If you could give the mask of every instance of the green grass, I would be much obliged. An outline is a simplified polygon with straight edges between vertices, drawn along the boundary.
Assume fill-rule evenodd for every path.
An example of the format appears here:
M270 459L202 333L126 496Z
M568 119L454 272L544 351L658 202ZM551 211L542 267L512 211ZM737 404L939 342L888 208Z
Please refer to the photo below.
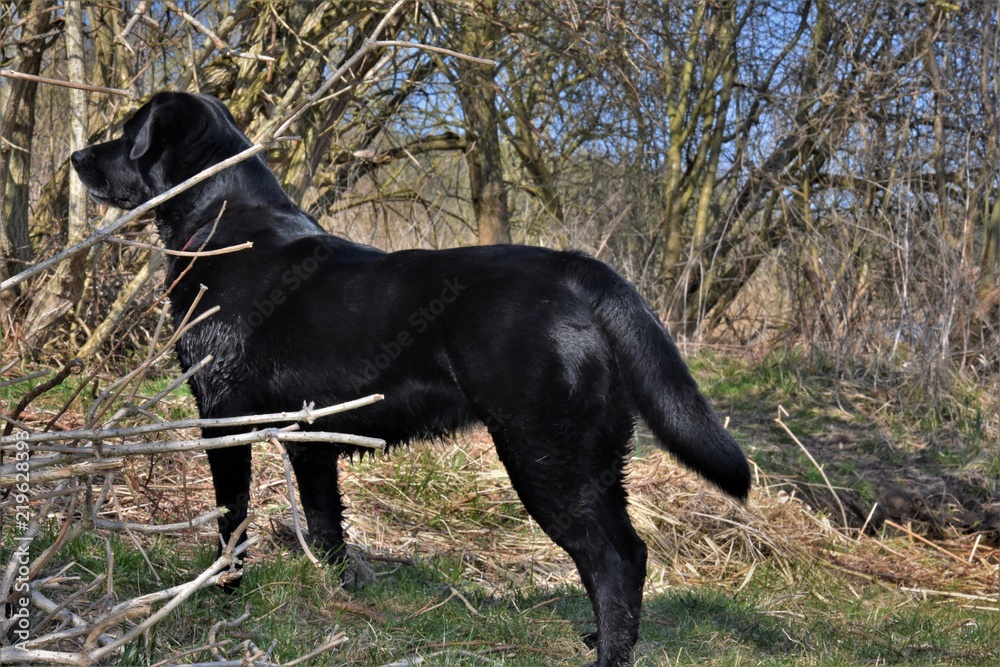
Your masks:
M243 584L232 594L217 590L200 591L125 652L115 664L144 667L188 649L206 645L212 624L250 614L238 628L219 631L227 650L249 640L279 661L291 660L324 643L339 628L349 639L342 647L310 661L308 665L381 666L419 655L430 665L579 666L596 658L580 637L594 629L590 604L573 577L537 576L534 567L565 557L535 548L525 514L487 446L461 439L347 464L344 480L353 534L399 539L386 547L413 558L412 564L372 561L377 581L361 590L342 590L336 573L271 540L268 519L288 512L279 497L265 495L257 529L266 539L255 548ZM722 582L648 586L636 659L637 667L676 665L1000 665L1000 612L973 608L998 605L944 597L923 599L875 577L849 573L828 563L824 549L851 550L853 543L815 544L815 535L802 535L803 553L789 563L788 557L762 560L738 590L745 573L728 573ZM779 404L789 412L781 418L820 461L836 485L851 486L864 506L877 498L881 486L868 475L872 464L975 471L996 481L1000 458L987 435L982 398L970 390L944 412L910 423L853 395L851 387L825 376L792 354L773 355L753 365L705 353L693 361L693 372L717 409L732 416L731 430L766 473L822 488L823 480L810 461L774 422ZM214 551L209 537L141 537L149 564L127 536L94 531L65 546L45 572L65 567L83 583L108 570L108 546L113 554L114 602L189 581L210 565ZM37 409L57 410L81 380L74 378L33 405ZM168 416L192 417L190 397L180 389ZM960 577L934 582L934 588L979 593ZM73 603L78 613L102 596L106 585ZM153 395L168 382L155 377L143 384L140 394ZM668 506L660 509L684 524L698 520ZM936 450L923 445L942 434L942 417L950 434ZM210 661L212 654L206 650L181 657L182 662ZM36 554L54 539L53 527L32 545ZM0 400L23 396L24 385L0 390ZM9 522L0 549L0 563L9 555ZM72 584L50 594L58 599L78 588ZM895 565L900 572L915 565L901 558ZM193 463L189 479L207 474ZM649 582L664 581L651 565ZM913 548L890 544L913 557ZM638 460L645 460L652 450L642 449Z
M400 565L377 564L377 582L359 591L343 591L330 568L316 568L300 555L282 552L252 561L242 586L232 595L215 589L197 593L144 639L130 646L118 665L147 665L187 648L207 644L209 628L219 620L236 618L248 609L251 617L238 628L218 634L237 643L249 638L260 648L272 647L277 660L290 660L321 644L338 628L350 638L341 648L308 662L312 665L384 665L413 655L437 656L426 664L469 665L493 664L514 666L579 665L595 657L578 638L593 628L589 603L578 588L545 589L530 587L490 595L466 582L462 560L445 558ZM851 579L804 561L792 575L761 567L745 591L734 593L710 586L647 593L636 665L642 667L669 665L993 665L1000 661L1000 613L963 608L954 602L920 601L883 584ZM114 556L114 587L118 600L186 581L212 561L208 549L189 550L170 540L157 540L145 548L162 582L156 585L149 567L128 539L109 538ZM62 556L75 563L67 574L84 576L106 570L105 539L89 534L68 545ZM208 652L186 658L208 660Z
M959 504L973 503L996 496L1000 464L1000 449L984 415L997 412L995 399L986 389L963 377L952 377L946 386L932 390L915 379L883 371L876 383L866 368L841 368L816 355L806 358L794 351L773 353L753 363L712 354L703 354L694 359L691 368L717 409L734 417L730 428L757 464L775 480L785 479L798 486L812 504L839 513L816 466L775 419L779 418L818 462L845 502L853 507L858 526L886 488L897 483L905 487L915 482L898 478L898 471L914 471L930 491L935 481L945 477ZM898 519L907 520L905 507Z

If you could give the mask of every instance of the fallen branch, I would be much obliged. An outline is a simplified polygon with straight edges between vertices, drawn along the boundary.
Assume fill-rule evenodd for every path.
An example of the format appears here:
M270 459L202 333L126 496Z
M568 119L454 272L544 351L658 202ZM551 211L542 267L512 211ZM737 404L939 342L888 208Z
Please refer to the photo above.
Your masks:
M129 530L140 533L149 534L161 534L185 531L211 522L226 514L229 510L223 506L188 521L166 524L146 524L131 522L121 522L104 519L94 516L93 521L97 528L113 530Z
M58 445L36 444L35 449L45 451L55 451L72 456L85 457L111 456L118 457L129 455L156 454L217 449L263 442L273 437L282 442L328 442L372 449L384 448L387 443L381 439L340 433L317 431L289 431L271 428L226 436L162 442L146 442L117 445L104 445L99 448L91 445L77 447ZM297 428L296 424L285 428Z
M47 433L36 433L0 438L0 445L30 444L64 440L103 440L128 437L172 430L212 427L251 426L279 422L295 422L300 421L311 424L318 419L352 410L378 402L385 397L380 394L373 395L318 409L308 405L301 410L293 412L283 412L227 418L209 419L190 419L120 428L72 430ZM202 368L212 357L208 357L197 366ZM194 373L185 373L183 377L186 379Z

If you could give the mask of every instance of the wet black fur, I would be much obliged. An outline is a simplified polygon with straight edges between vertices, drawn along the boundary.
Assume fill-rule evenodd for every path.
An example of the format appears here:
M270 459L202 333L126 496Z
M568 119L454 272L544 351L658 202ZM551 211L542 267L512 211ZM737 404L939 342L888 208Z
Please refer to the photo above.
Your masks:
M253 250L212 257L170 259L168 285L186 271L170 294L175 319L187 313L201 285L208 287L195 313L219 305L222 311L180 338L176 351L185 369L212 353L215 361L190 381L202 417L211 418L300 409L305 401L323 406L379 392L385 401L301 427L380 437L394 444L449 434L480 421L487 426L520 499L539 524L575 561L596 613L599 667L628 665L637 638L647 549L632 527L626 509L623 472L635 420L641 416L667 450L728 493L744 499L750 486L748 462L699 392L665 329L632 287L606 265L583 254L512 245L386 253L330 235L290 201L261 158L252 157L158 207L157 224L166 248L219 248L252 240ZM161 92L125 123L121 138L73 153L72 164L96 199L130 209L250 145L221 101L205 96ZM347 448L317 443L290 448L311 537L335 559L343 558L342 504L337 481L337 459ZM250 446L209 451L218 504L231 510L218 524L223 539L246 517L250 477ZM225 211L209 240L210 229L225 202ZM227 431L205 428L205 437L224 435Z

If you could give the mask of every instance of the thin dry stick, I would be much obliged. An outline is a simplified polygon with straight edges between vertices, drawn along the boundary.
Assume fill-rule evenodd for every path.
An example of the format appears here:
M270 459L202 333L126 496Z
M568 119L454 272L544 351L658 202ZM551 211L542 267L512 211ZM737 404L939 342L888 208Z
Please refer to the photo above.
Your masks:
M318 409L304 405L302 410L294 412L282 412L240 417L208 419L190 419L120 428L71 430L56 432L27 434L21 437L11 436L0 438L0 445L10 445L25 442L30 444L42 442L65 440L83 440L120 438L171 430L212 427L247 426L280 422L303 422L311 424L318 419L363 407L383 400L384 396L380 394L374 394L366 397ZM212 359L210 355L202 363Z
M139 405L137 409L141 411L150 409L195 374L214 360L214 356L210 354L191 367L159 392Z
M931 541L907 528L890 520L886 519L885 524L903 532L912 538L917 540L929 546L944 555L964 565L966 562L964 558L943 548Z
M278 127L272 131L266 127L261 136L261 141L268 142L268 137L283 136L290 126L308 109L322 99L328 90L349 71L351 67L375 48L377 38L400 9L409 0L398 0L386 13L368 38L366 38L361 48L347 60L311 94L289 112L277 124L269 124L269 128ZM0 289L5 289L1 284Z
M335 443L371 449L385 448L386 442L381 439L333 432L315 431L295 432L287 430L269 428L263 430L225 436L163 442L145 442L116 445L104 445L100 447L101 457L120 457L129 455L156 454L217 449L262 442L274 437L283 442L296 442L300 443L319 442ZM73 456L86 457L98 457L98 448L91 446L72 447L68 446L37 444L35 449L46 451L56 451ZM30 483L35 484L34 473ZM297 428L294 424L286 429Z
M875 502L867 516L865 521L859 532L859 536L864 535L867 528L878 506L878 502Z
M303 534L297 504L295 501L295 490L292 474L291 462L286 447L284 447L275 439L269 437L269 441L278 448L283 462L287 492L292 514L294 530L298 541L308 559L317 567L321 567L321 562L312 552Z
M379 40L372 43L373 47L394 47L413 48L452 56L479 64L496 68L497 64L495 60L477 57L452 50L444 48L412 42L395 40Z
M181 281L194 267L197 259L193 259L192 261L186 264L170 285L167 286L162 295L155 299L154 306L164 302ZM221 207L213 222L208 234L196 251L200 252L203 251L214 236L218 226L219 222L225 213L228 205L228 200L223 200ZM201 284L198 299L200 299L203 292L208 288ZM195 308L193 303L188 312L189 317Z
M127 44L126 38L140 18L144 18L148 3L147 0L141 0L136 7L125 26L115 37L114 41L123 44L131 50L131 47Z
M184 317L174 333L163 347L157 352L150 351L145 361L132 371L110 385L103 391L95 404L87 411L87 425L92 425L96 420L101 418L115 400L135 378L144 375L152 363L172 350L174 345L185 333L198 324L221 310L220 306L214 306L208 309L192 320L189 319L197 307L206 289L202 286ZM118 410L105 426L109 425L131 413L126 405Z
M186 521L168 524L150 524L114 521L97 517L93 517L94 524L97 528L113 530L126 530L138 533L149 534L160 534L186 531L213 521L228 512L227 508L219 507L196 518Z
M121 89L97 86L29 74L7 69L0 69L0 77L25 80L88 91L128 97L131 99L136 99L134 93Z
M196 18L183 10L173 2L169 0L163 0L164 5L179 15L183 20L191 25L209 39L218 51L227 56L231 57L258 60L268 62L274 62L275 58L269 56L258 54L249 54L232 48L209 28L203 24Z
M251 540L237 546L236 541L240 535L244 532L252 519L252 513L240 525L234 532L230 542L218 559L196 579L181 587L176 594L161 608L115 642L104 647L91 651L87 658L96 663L109 655L114 651L132 641L162 619L197 591L207 586L209 581L227 573L216 574L222 569L232 565L236 556L247 548Z
M932 589L911 588L903 586L901 590L908 592L924 595L940 596L968 600L982 601L995 603L1000 602L1000 596L995 595L989 596L971 594L967 594L955 592L931 590Z
M298 658L283 664L282 667L293 667L333 649L349 641L346 633L338 631L335 627L334 634L329 641L325 643L316 649Z
M232 621L220 620L209 629L208 638L212 655L219 660L226 659L219 653L218 648L221 644L217 639L217 633L222 629L230 629L238 626L247 620L250 616L250 606L246 604L244 613L240 616Z
M52 482L66 479L110 472L119 469L123 461L119 458L75 462L60 468L52 469L41 469L33 468L28 482L29 486ZM16 473L2 473L0 477L0 488L6 488L15 486L24 481L24 475ZM60 457L60 460L55 460L53 464L61 464L65 459Z
M979 545L982 537L982 533L978 533L974 544L968 558L968 563L973 563Z
M106 240L120 229L166 201L220 172L265 150L276 139L272 138L267 144L261 143L255 144L231 157L216 164L202 171L127 213L105 227L97 231L86 239L32 266L0 283L0 292L9 289L19 284L78 253Z
M823 469L808 450L781 419L782 411L786 416L789 414L783 407L779 405L779 416L774 420L778 425L782 427L785 431L806 455L821 475L827 487L830 491L838 505L842 516L843 525L846 530L848 523L845 509L840 499L828 477Z
M86 628L88 624L86 620L74 613L63 608L67 602L57 603L44 596L36 587L30 586L30 596L34 605L51 616L56 615L77 628ZM33 645L43 645L57 640L57 637L51 637L46 641L42 641L45 637L40 637L23 643L29 647ZM115 638L110 635L106 634L99 636L98 641L103 644L111 643ZM91 582L87 587L92 587L95 582Z
M203 251L194 251L172 250L157 245L136 241L115 236L107 239L109 243L124 245L146 249L172 256L187 257L204 257L227 254L253 248L253 242L249 241L239 244L213 250Z

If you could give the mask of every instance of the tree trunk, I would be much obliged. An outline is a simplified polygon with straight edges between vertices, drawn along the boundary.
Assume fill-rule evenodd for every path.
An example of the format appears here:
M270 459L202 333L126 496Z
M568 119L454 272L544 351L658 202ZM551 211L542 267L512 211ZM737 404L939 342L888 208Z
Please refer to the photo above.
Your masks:
M0 274L5 277L21 271L33 255L29 235L29 191L32 141L34 133L37 82L13 78L10 82L10 92L0 131L0 224L4 228L0 238L0 252L3 258ZM49 45L41 35L49 31L52 21L52 13L45 0L33 0L20 2L19 13L26 21L18 51L19 62L16 68L20 73L36 75L40 72L43 53Z
M465 119L469 148L466 154L471 199L478 230L479 244L484 245L510 243L511 239L506 187L503 177L503 168L499 135L499 116L496 103L496 93L493 70L460 58L457 65L456 90ZM466 18L463 52L474 55L483 55L497 44L498 30L494 23L477 15Z
M46 281L37 297L33 301L26 321L29 328L25 335L29 347L38 347L47 339L50 331L61 323L65 316L75 307L82 295L86 277L87 253L78 253L67 261L59 264L55 271ZM69 81L85 81L83 38L83 13L81 0L67 0L65 4L65 28L67 71ZM87 237L87 192L73 169L69 172L69 197L67 247L75 244ZM85 146L87 141L87 100L85 91L69 88L69 108L70 142L67 154Z

